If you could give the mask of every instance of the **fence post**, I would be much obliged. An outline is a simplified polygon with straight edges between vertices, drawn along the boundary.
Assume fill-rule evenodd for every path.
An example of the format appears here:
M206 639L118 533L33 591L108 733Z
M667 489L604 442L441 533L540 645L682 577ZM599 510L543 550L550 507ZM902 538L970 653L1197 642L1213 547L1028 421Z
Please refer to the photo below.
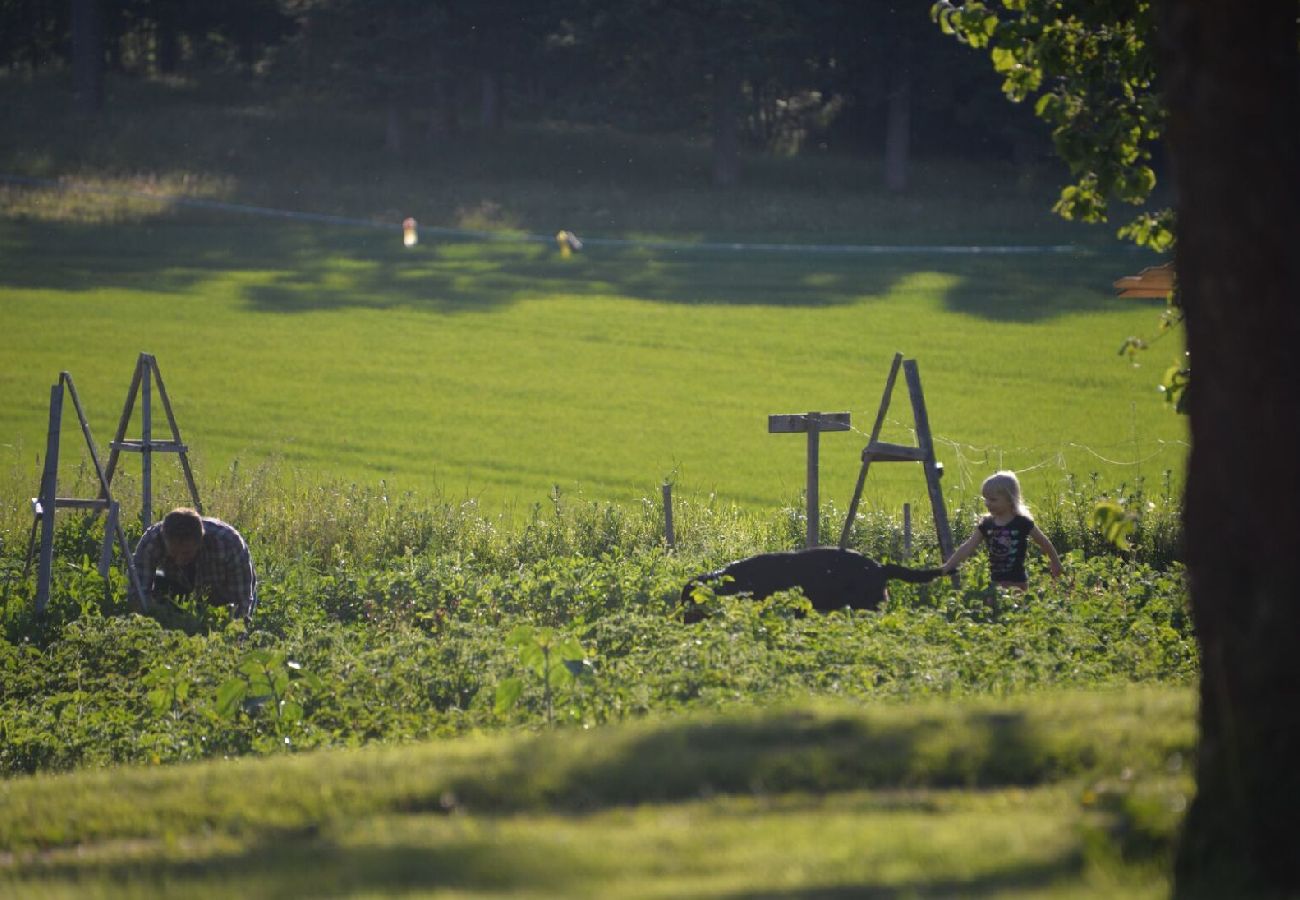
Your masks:
M913 541L911 511L911 507L910 503L905 503L903 507L903 521L904 525L903 532L905 559L911 561L913 553L912 551Z
M675 550L675 541L672 500L672 484L666 481L662 486L662 492L664 508L665 535L667 550Z

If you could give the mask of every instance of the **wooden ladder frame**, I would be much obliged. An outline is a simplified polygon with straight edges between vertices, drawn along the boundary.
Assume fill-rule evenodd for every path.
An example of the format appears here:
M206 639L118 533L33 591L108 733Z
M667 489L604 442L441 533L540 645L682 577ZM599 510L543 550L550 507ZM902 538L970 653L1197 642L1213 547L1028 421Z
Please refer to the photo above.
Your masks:
M28 574L35 549L38 529L41 537L37 579L36 610L38 615L44 615L50 599L55 528L55 515L58 509L71 508L87 510L93 514L108 513L99 564L99 574L106 579L112 560L114 538L122 555L122 563L127 575L132 595L138 597L142 611L147 611L148 600L141 591L130 548L121 524L119 503L112 496L110 482L102 465L82 406L70 373L64 370L51 388L47 445L39 496L32 499L34 518L23 575ZM71 400L93 463L100 488L100 495L96 499L58 497L58 467L65 391Z
M917 364L913 359L904 360L902 353L896 353L892 362L875 422L866 447L862 453L862 463L839 542L841 549L846 548L861 499L868 470L873 462L919 462L923 468L940 548L944 559L950 558L955 549L940 486L943 468L935 458L934 447ZM916 447L883 442L879 439L900 367L903 371L911 403L917 439ZM958 584L958 575L952 573L953 583Z

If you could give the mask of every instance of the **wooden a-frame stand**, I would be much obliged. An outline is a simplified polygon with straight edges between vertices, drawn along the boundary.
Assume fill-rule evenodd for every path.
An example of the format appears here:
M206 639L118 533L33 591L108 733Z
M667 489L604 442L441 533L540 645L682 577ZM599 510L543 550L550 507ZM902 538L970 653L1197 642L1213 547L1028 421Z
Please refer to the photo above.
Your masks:
M101 577L106 577L111 564L114 536L121 552L132 595L138 599L142 611L148 611L148 600L141 588L133 563L131 550L120 521L120 506L111 493L111 484L120 451L140 452L143 459L142 486L142 524L147 529L152 522L152 452L174 452L179 455L194 507L198 512L202 509L192 471L156 360L151 354L140 353L107 464L102 466L70 373L62 371L58 383L52 386L47 448L39 497L32 500L35 517L30 538L24 576L30 568L38 529L41 535L36 603L37 613L43 615L48 604L51 588L55 512L62 507L109 513L99 567ZM100 489L96 499L57 497L57 479L63 404L65 388L71 399L94 466ZM152 388L155 382L172 434L171 441L155 441L152 437ZM141 399L141 439L129 439L125 436L138 395Z
M147 600L140 589L132 560L131 551L121 524L119 504L112 496L109 480L101 464L85 414L80 402L70 372L60 372L59 381L51 387L47 445L39 496L32 500L34 516L24 571L26 578L34 553L38 529L41 537L36 600L37 615L44 615L50 598L56 511L61 508L73 508L108 514L99 564L99 574L106 579L111 564L114 538L121 553L133 596L139 597L142 609L147 611ZM92 499L59 497L57 483L62 417L65 392L72 401L100 486L100 496Z
M111 451L106 468L106 485L111 483L121 451L140 453L142 458L142 526L147 529L152 523L152 453L167 452L178 454L194 508L202 514L202 508L187 453L188 449L182 440L156 359L152 354L140 353L115 436L110 445ZM171 440L156 441L152 435L152 389L155 382L172 435ZM125 437L137 397L141 399L141 438L129 440Z
M896 353L893 359L876 419L867 445L862 454L862 463L838 546L846 548L861 499L868 470L872 462L921 462L925 476L940 548L945 560L953 554L954 546L941 490L942 465L936 461L931 433L916 360L904 360L901 353ZM904 372L912 407L918 446L914 447L881 442L879 438L900 367ZM957 574L953 573L953 582L957 584Z

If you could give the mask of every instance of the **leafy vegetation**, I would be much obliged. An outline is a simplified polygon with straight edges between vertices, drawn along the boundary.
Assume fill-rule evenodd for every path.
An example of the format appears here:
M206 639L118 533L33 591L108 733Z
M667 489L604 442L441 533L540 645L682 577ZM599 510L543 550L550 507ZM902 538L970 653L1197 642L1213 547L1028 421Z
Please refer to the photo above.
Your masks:
M890 604L879 613L806 616L803 598L782 595L763 603L717 598L714 616L700 625L682 625L675 604L688 576L746 553L796 544L802 527L794 508L770 517L712 504L680 504L678 551L663 550L661 510L568 501L561 496L520 528L506 528L468 504L437 504L341 488L332 494L313 489L310 504L238 520L256 551L261 603L253 632L205 608L159 608L152 618L125 614L123 575L115 569L107 589L96 571L99 526L67 514L61 519L54 593L46 619L35 618L32 577L21 578L18 542L6 540L0 714L0 770L13 774L119 762L162 762L421 738L555 722L591 726L668 712L755 706L807 697L903 700L1147 682L1186 684L1196 675L1196 654L1176 555L1175 509L1134 492L1115 492L1140 520L1128 558L1113 555L1087 515L1098 495L1082 489L1039 521L1066 557L1067 577L1055 584L1039 570L1030 594L991 592L981 561L967 565L964 584L894 585ZM905 559L900 522L863 518L854 544L878 557ZM935 559L934 540L918 522L915 559Z

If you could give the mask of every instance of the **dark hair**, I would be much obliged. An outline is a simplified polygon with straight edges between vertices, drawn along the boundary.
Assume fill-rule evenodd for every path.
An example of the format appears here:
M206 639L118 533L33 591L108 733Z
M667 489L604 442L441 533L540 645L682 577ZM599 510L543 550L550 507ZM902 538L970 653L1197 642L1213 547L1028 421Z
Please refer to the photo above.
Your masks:
M166 515L162 521L162 534L168 541L195 542L201 542L204 532L202 518L196 510L189 508L177 508Z

